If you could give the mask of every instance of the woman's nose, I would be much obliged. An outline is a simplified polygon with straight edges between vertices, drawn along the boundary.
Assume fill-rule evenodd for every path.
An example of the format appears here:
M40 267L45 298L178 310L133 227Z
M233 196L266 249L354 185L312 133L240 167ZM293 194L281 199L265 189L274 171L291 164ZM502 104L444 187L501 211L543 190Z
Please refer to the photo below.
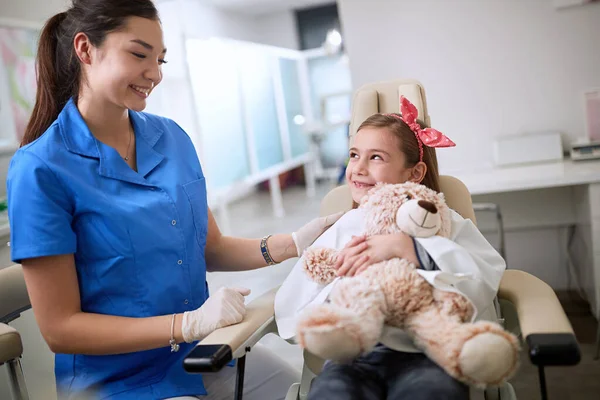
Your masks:
M153 86L157 86L160 82L162 79L162 72L159 64L148 69L145 74L145 78L153 82Z

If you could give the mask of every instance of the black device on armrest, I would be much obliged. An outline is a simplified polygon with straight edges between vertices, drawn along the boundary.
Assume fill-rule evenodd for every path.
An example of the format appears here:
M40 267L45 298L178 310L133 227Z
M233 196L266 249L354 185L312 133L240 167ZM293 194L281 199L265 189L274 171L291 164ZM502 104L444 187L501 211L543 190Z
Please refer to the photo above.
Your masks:
M574 335L570 333L548 333L546 334L531 334L527 336L526 341L529 348L529 356L532 363L538 366L570 366L578 364L581 359L580 348Z
M223 368L228 363L232 360L232 350L230 346L225 344L207 345L198 344L185 358L183 362L184 368L187 372L196 373L217 372Z

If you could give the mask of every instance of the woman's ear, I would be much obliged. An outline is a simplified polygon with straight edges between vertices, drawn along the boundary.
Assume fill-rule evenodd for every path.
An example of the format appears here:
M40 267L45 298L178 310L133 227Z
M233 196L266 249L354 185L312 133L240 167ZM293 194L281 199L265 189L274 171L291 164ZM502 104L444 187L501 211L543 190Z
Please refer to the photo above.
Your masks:
M73 43L75 52L79 60L84 64L91 64L91 54L92 46L90 41L86 34L82 32L80 32L75 35Z
M421 183L423 180L426 174L427 170L427 166L424 162L420 161L422 162L418 162L415 166L411 168L410 181L417 183Z

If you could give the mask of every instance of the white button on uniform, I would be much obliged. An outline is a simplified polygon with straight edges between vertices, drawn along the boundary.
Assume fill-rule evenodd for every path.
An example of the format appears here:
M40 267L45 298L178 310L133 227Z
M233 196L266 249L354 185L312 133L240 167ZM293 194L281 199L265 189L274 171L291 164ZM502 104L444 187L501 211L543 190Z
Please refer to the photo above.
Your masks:
M173 226L176 225L176 220L172 220L172 224Z
M186 303L186 305L190 302L186 299L184 302L185 305Z
M180 266L182 264L182 260L178 260L177 262Z

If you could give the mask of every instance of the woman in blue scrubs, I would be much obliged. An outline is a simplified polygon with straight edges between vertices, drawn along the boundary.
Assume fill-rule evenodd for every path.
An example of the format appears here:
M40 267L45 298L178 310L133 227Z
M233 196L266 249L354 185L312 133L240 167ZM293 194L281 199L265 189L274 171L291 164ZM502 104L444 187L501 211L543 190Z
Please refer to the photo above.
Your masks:
M193 144L183 130L171 120L142 112L153 89L161 82L166 53L158 14L151 0L74 0L68 11L56 15L47 22L40 37L37 62L38 82L36 103L22 143L11 162L7 179L12 259L22 264L33 310L42 333L51 350L56 353L55 369L59 398L77 398L83 393L97 399L160 399L188 396L210 399L230 396L233 370L205 377L208 393L200 376L188 374L182 369L182 360L197 342L217 328L242 321L246 288L223 288L209 297L205 271L230 271L256 269L297 256L339 216L314 220L291 235L281 234L261 239L245 239L222 236L208 207L205 181ZM282 398L294 377L281 359L251 353L248 362L261 363L261 368L249 368L248 387L254 390L254 398L264 400Z

